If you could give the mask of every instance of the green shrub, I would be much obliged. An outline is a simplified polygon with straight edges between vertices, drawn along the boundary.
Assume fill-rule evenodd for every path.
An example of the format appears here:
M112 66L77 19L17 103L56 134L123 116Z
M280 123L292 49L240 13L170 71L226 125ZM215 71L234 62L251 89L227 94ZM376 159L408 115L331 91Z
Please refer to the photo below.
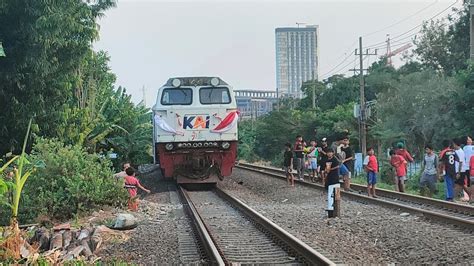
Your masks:
M36 142L30 155L31 161L42 160L46 164L46 168L37 170L25 185L21 211L19 217L22 222L30 222L40 215L44 215L57 220L69 219L79 213L90 211L102 205L118 205L126 200L126 192L118 182L112 177L111 164L110 160L102 158L95 154L88 154L83 148L76 146L65 146L61 141L39 138Z

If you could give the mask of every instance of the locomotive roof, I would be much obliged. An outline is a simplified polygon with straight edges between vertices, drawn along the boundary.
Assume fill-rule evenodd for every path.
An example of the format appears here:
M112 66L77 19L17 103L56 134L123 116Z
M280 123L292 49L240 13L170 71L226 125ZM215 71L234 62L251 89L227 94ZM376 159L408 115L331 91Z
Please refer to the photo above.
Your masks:
M175 79L179 79L181 82L181 86L211 86L211 79L216 78L219 80L219 85L228 85L227 83L218 77L175 77L168 79L164 86L172 86L172 81Z

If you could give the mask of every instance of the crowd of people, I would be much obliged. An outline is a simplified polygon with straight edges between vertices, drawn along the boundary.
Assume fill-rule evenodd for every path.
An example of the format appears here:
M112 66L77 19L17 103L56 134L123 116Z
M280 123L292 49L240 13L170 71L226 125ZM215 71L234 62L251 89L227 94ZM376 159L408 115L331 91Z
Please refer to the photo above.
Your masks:
M342 179L344 190L351 191L350 184L351 177L354 170L354 163L355 157L349 141L349 137L346 135L339 138L329 146L327 138L323 138L319 147L317 140L310 141L308 146L301 136L297 135L294 145L286 143L283 158L284 167L288 182L293 187L295 179L304 180L305 169L309 170L311 182L322 182L327 186L340 184L339 179Z
M307 169L311 182L322 182L329 191L343 184L344 191L350 191L351 178L354 173L354 166L355 156L350 144L348 135L340 136L329 146L327 138L322 138L319 146L317 140L311 140L308 145L299 134L294 144L286 143L283 158L283 164L289 185L294 187L294 179L303 180ZM442 141L443 148L437 155L432 145L426 145L422 163L423 167L420 178L419 185L421 195L432 197L437 191L437 182L445 182L445 200L454 201L456 196L463 192L461 200L473 202L474 188L471 184L474 180L474 149L472 137L466 137ZM389 159L393 174L395 192L404 193L408 170L408 163L414 162L413 156L405 149L404 144L401 142L389 151ZM366 173L367 181L367 192L370 197L377 197L376 192L377 177L379 170L379 165L373 148L368 148L366 156L363 161L363 167Z

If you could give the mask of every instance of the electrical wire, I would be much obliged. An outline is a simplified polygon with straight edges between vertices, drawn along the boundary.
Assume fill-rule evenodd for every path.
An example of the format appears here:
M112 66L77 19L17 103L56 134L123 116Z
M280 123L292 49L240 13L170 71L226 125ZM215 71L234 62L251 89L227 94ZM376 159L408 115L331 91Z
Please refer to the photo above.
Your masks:
M398 21L383 28L367 34L363 35L362 37L367 37L377 33L381 32L398 25L411 18L419 14L433 6L438 3L438 0L435 1L427 6L426 6L414 13Z
M430 21L442 14L447 10L454 6L459 0L456 0L444 9L434 15L427 20L424 21L418 25L390 39L391 43L391 48L400 47L404 45L412 42L412 40L407 42L399 43L402 41L417 35L420 31L420 30L407 36L399 38L421 27L425 22ZM342 61L325 73L321 75L322 80L340 71L345 68L352 63L352 61L340 68L337 68L348 60L354 53L354 50L342 60ZM365 37L378 33L387 29L395 26L424 11L439 1L436 1L409 16L388 26L376 31L363 35ZM387 40L380 42L363 47L363 50L368 49L375 49L382 48L386 47ZM353 46L358 41L355 41L349 46L345 50ZM347 52L338 57L339 58L343 57ZM354 62L356 61L356 57L354 57ZM366 58L364 56L363 60ZM338 69L335 71L333 70Z
M333 70L337 68L349 59L354 53L354 51L352 52L347 56L338 64L330 70L321 75L322 76L328 75L327 74L332 72Z
M443 13L447 10L454 6L459 0L455 0L454 2L444 9L434 15L427 20L425 20L421 23L414 27L402 33L391 38L391 40L395 40L400 37L405 35L423 26L424 23L432 20ZM386 41L381 41L383 42L380 42L366 46L365 49L374 47L384 43L386 43Z

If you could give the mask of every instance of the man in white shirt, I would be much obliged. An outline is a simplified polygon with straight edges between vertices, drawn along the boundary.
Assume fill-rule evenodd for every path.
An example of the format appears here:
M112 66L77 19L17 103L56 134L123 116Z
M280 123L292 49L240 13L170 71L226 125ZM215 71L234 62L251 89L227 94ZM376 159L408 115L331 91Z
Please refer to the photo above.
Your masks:
M455 163L456 176L455 181L455 197L462 189L467 194L470 199L470 190L469 190L467 185L467 181L469 178L469 173L468 175L469 168L469 164L466 164L465 154L461 146L462 141L459 139L454 139L453 142L453 147L460 161Z

